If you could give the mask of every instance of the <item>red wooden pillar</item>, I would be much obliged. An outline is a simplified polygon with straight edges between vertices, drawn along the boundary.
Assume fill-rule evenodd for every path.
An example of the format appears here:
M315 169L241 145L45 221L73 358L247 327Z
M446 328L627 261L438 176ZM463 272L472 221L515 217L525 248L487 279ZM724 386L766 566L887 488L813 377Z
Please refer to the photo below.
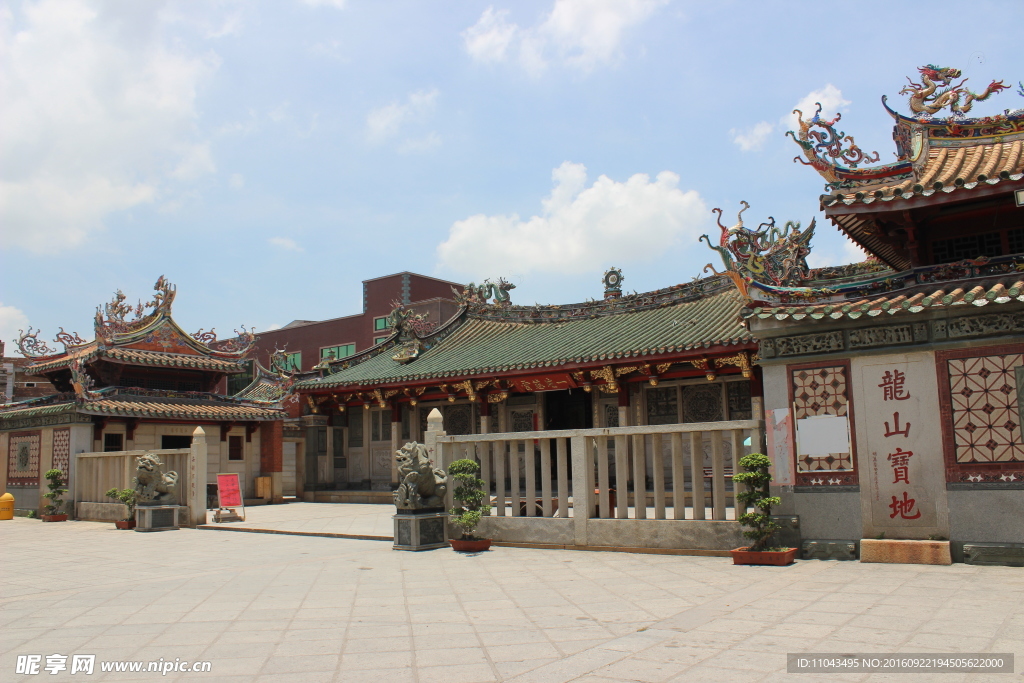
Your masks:
M262 422L260 429L260 469L263 474L283 471L283 423L279 420Z

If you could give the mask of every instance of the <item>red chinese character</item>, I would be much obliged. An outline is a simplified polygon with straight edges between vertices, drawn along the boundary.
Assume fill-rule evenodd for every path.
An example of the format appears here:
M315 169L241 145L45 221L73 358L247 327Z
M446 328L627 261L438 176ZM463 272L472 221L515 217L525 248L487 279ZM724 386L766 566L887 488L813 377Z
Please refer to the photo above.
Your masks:
M916 502L915 499L910 499L907 492L903 492L903 499L899 500L896 496L892 496L892 503L888 506L894 511L890 514L890 518L895 518L898 514L903 519L911 520L919 518L922 515L920 511L913 515L909 514L913 511Z
M908 473L908 463L909 459L914 453L910 451L904 451L898 447L896 452L888 455L888 459L892 465L894 476L894 483L904 482L909 484Z
M883 382L877 386L883 388L883 401L896 400L905 400L911 397L908 393L904 393L905 373L898 370L887 371L883 375Z
M906 427L902 430L900 429L899 420L899 412L894 412L893 417L893 428L890 429L889 422L885 420L885 431L884 436L887 438L899 434L903 435L905 437L909 437L909 434L911 423L906 423Z

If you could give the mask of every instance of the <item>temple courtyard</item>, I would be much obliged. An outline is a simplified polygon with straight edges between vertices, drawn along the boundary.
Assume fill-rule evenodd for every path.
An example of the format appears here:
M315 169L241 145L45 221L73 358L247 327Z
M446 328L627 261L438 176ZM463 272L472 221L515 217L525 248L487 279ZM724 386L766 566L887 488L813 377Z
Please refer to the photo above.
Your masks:
M4 567L0 575L0 673L1 680L377 681L422 683L612 681L1019 680L1024 664L1024 570L1011 567L894 565L806 560L781 568L733 566L729 558L495 547L491 551L468 556L445 549L416 553L393 551L389 540L391 506L292 504L248 509L247 522L223 526L271 529L282 533L228 533L200 528L149 534L115 530L111 523L73 522L47 524L24 518L0 522ZM1017 674L787 674L787 652L826 653L1015 653ZM176 662L211 662L209 673L101 672L101 662ZM73 655L96 655L94 674L69 673ZM16 674L19 656L40 655L38 674ZM45 670L48 655L66 655L68 669L51 674Z

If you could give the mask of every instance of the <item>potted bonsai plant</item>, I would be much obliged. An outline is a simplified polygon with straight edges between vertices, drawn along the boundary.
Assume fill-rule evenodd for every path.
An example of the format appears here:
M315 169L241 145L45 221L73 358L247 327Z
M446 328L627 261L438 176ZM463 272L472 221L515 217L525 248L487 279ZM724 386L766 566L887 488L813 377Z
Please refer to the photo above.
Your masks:
M127 511L127 515L124 520L115 521L115 527L118 529L134 529L136 525L135 514L136 490L127 488L118 490L115 486L105 493L106 497L110 498L126 506Z
M744 536L754 542L748 547L730 551L735 565L787 565L792 563L798 549L774 547L771 543L775 532L781 527L772 520L771 513L772 507L781 504L781 498L770 496L769 485L772 478L769 469L772 461L765 454L753 453L739 459L739 466L746 471L734 475L733 480L735 484L742 484L747 488L737 496L740 501L755 508L755 512L747 512L739 516L738 522L750 529L743 532Z
M42 495L50 502L44 506L44 513L41 518L45 522L61 522L67 520L67 514L62 514L61 511L65 501L61 498L67 492L66 483L63 473L60 469L54 468L47 471L44 476L48 483L49 492Z
M447 472L458 482L452 497L462 505L450 509L450 521L462 530L461 539L450 539L453 550L475 552L487 550L491 544L491 540L476 537L473 533L484 515L490 514L491 506L483 502L488 496L484 490L485 482L476 476L481 468L475 460L461 459L451 463Z

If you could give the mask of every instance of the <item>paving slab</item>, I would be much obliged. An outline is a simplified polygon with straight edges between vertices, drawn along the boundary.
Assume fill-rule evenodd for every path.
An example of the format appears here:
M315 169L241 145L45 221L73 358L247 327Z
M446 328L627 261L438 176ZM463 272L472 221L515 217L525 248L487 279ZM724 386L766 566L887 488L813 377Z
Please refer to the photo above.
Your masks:
M146 534L115 530L111 524L81 522L50 524L18 518L0 523L4 562L0 585L0 681L73 680L263 681L514 682L621 681L1018 680L1024 668L1024 569L967 565L893 565L811 560L784 567L741 567L723 558L500 547L470 557L445 549L416 553L393 551L387 542L335 536L214 532L193 529ZM1012 652L1018 674L961 675L786 674L786 652ZM246 524L290 531L382 536L383 505L296 504L253 508ZM92 675L17 675L18 655L96 654L98 670ZM99 671L100 662L122 660L210 661L211 672L123 673Z

